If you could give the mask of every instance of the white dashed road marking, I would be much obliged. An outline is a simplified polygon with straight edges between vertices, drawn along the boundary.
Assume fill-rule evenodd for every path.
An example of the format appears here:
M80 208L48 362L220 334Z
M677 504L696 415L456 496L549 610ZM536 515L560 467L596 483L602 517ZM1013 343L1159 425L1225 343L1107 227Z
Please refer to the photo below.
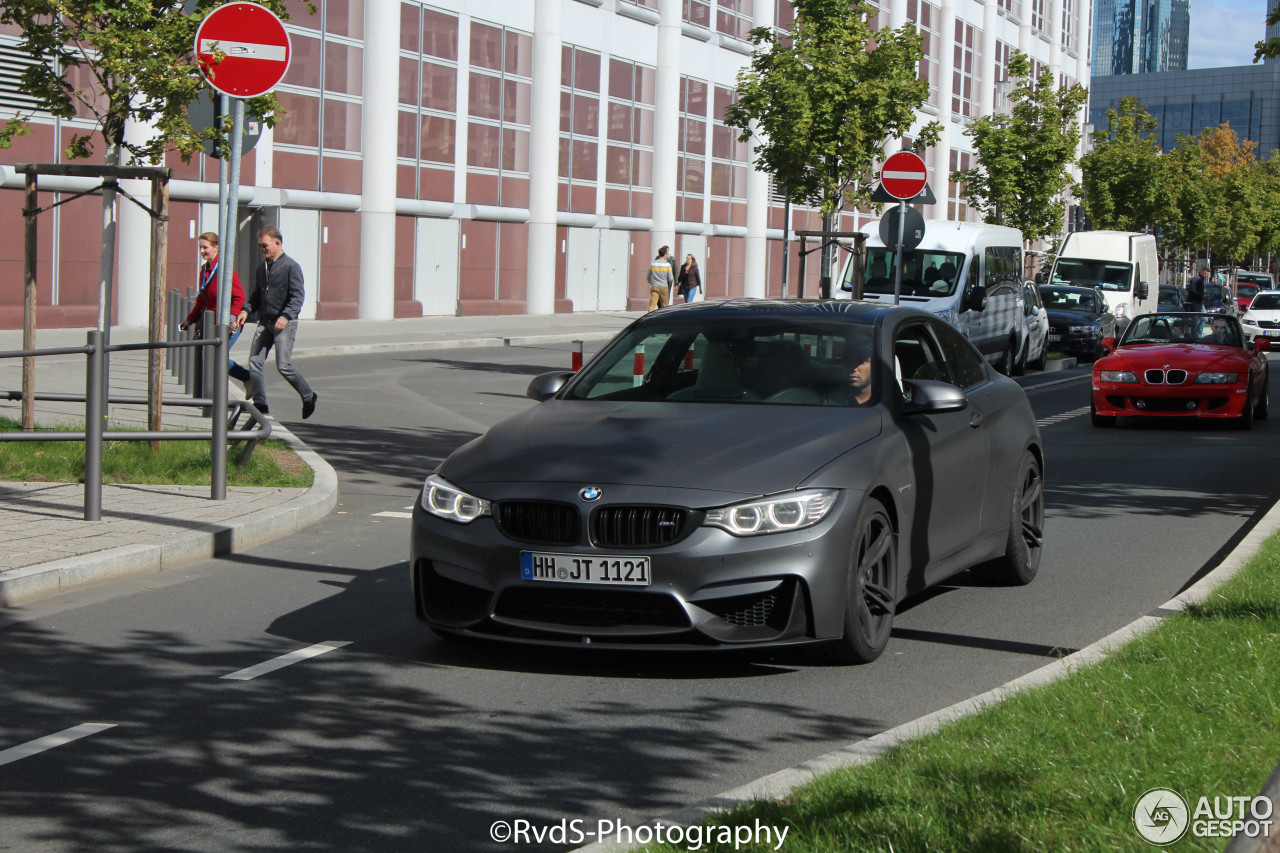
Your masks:
M84 723L54 734L45 736L5 750L0 751L0 765L8 764L40 753L116 726L118 724Z
M382 512L374 513L372 517L408 518L413 518L413 512L393 511L384 511Z
M331 651L335 649L350 645L350 641L327 641L294 651L259 664L220 677L229 680L249 680L299 662Z
M1077 409L1040 419L1036 422L1039 427L1045 427L1081 416L1090 412L1090 406L1085 406Z

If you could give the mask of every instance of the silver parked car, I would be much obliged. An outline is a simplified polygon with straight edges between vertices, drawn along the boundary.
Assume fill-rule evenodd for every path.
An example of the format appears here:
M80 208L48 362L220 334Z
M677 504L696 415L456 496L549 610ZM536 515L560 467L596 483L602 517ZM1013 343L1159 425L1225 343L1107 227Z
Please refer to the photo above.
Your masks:
M577 373L547 373L530 383L528 396L543 401L458 449L428 476L414 514L410 566L416 615L437 633L548 645L684 649L811 644L839 662L870 662L884 651L899 601L978 563L1007 583L1029 583L1039 568L1044 517L1043 450L1034 415L1021 387L997 373L960 333L937 317L912 308L857 302L793 302L742 299L675 306L637 319Z

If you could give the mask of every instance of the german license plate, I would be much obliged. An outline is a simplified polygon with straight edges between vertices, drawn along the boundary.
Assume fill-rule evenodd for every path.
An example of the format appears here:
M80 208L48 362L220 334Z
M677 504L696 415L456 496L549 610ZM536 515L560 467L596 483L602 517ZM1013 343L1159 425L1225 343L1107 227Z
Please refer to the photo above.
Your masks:
M1266 329L1265 332L1266 336L1271 337L1280 337L1280 329Z
M627 586L648 586L651 582L649 557L614 556L529 552L521 552L520 557L521 578L525 580L549 582Z
M1055 334L1048 335L1048 342L1057 342L1061 341L1061 335Z

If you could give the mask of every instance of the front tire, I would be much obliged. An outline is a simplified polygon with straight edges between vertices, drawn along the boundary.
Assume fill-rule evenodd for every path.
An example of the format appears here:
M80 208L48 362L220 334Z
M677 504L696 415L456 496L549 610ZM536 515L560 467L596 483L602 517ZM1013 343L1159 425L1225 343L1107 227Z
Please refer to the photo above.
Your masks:
M1262 393L1261 398L1254 409L1254 416L1256 420L1261 421L1267 420L1269 413L1269 370L1264 372L1262 384Z
M1043 547L1044 505L1044 484L1040 464L1031 450L1026 450L1020 463L1013 492L1009 531L1005 554L990 564L990 574L993 579L1009 585L1025 585L1030 583L1037 574Z
M1255 412L1255 408L1251 401L1246 398L1241 414L1235 422L1235 426L1242 431L1246 431L1251 430L1254 424Z
M842 638L827 645L824 649L827 658L840 663L869 663L879 657L887 645L896 608L897 570L896 532L882 503L874 498L868 498L861 509L855 527L855 537L847 571L844 634Z
M1014 371L1015 361L1015 353L1017 346L1015 339L1011 338L1001 356L996 368L999 373L1006 376L1012 376Z

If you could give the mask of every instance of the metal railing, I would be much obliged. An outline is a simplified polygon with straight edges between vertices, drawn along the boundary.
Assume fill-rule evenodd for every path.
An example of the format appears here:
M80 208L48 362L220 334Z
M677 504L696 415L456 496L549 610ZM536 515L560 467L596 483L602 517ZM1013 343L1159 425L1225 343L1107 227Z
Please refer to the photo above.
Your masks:
M147 397L110 396L104 386L104 364L112 352L165 349L169 353L186 353L188 362L195 362L189 355L212 347L214 359L202 359L206 365L217 366L216 358L226 356L226 326L212 326L212 312L206 312L201 326L210 333L198 338L189 338L153 343L103 345L103 331L88 331L86 346L7 351L0 351L0 359L82 354L87 355L85 395L54 393L32 394L34 400L85 403L85 431L46 431L0 432L0 441L85 441L85 467L84 520L96 521L101 519L102 465L102 441L158 441L171 440L211 442L211 500L225 499L227 440L246 441L240 455L241 463L250 455L258 442L270 436L272 426L250 401L227 401L225 385L219 390L210 379L202 387L214 389L213 397L165 402L167 406L196 407L209 410L211 430L176 430L112 431L105 428L104 403L147 405ZM0 395L10 400L23 400L23 391L0 391ZM225 405L225 416L214 421L213 413ZM244 429L238 428L243 415L249 416Z

